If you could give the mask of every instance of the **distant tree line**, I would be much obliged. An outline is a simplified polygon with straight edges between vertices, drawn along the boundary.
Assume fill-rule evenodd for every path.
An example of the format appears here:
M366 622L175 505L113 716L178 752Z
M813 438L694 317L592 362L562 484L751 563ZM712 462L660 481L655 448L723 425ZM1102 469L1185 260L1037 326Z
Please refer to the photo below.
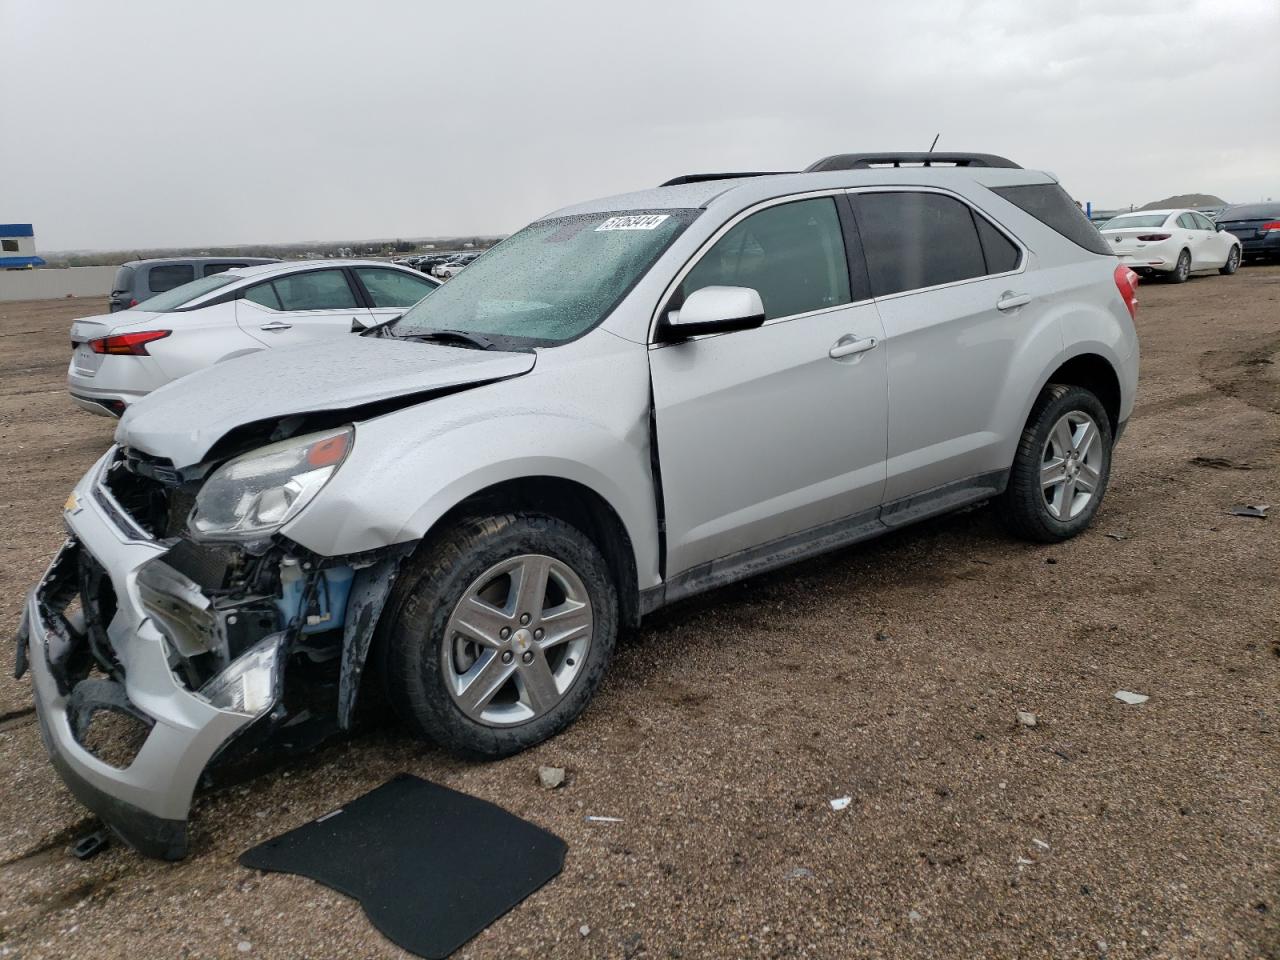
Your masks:
M158 258L198 256L237 257L273 257L282 259L321 258L340 257L343 250L351 250L350 256L399 256L428 251L462 249L469 243L476 249L486 249L503 238L497 237L461 236L457 237L410 239L312 242L304 243L255 244L203 247L165 247L102 251L41 252L50 267L115 265L132 260Z

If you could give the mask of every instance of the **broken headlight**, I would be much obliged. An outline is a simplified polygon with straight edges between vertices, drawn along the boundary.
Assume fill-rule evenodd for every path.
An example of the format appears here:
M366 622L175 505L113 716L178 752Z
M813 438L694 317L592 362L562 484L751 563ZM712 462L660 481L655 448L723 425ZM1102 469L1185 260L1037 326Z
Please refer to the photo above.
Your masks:
M201 487L188 522L192 535L202 539L254 539L273 533L299 513L316 495L341 464L352 444L355 428L349 426L335 430L306 435L266 446L232 460L217 469Z
M212 706L256 717L262 714L277 701L283 636L276 634L264 639L229 665L225 670L207 682L199 692Z

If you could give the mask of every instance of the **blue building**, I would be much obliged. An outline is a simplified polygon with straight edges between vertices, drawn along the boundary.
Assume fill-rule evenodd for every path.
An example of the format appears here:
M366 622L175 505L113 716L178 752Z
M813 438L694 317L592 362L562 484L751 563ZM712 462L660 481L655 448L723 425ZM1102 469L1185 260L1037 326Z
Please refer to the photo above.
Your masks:
M0 269L17 269L43 266L46 261L35 254L34 230L32 224L0 224Z

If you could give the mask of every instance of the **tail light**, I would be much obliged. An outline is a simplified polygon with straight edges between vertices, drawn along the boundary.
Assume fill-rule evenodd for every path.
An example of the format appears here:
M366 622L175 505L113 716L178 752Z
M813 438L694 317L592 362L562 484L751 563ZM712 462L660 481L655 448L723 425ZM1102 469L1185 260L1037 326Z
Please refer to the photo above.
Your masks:
M137 356L149 356L146 344L170 336L171 330L153 330L109 336L88 341L88 345L94 353L108 355Z
M1153 234L1141 235L1136 237L1137 240L1147 242L1156 242L1166 240L1170 238L1171 234L1167 233L1157 233Z
M135 298L130 299L129 308L136 307L140 302Z
M1271 221L1263 224L1260 228L1263 232L1280 231L1280 221Z
M1115 267L1114 278L1116 286L1132 319L1136 319L1136 315L1138 303L1137 296L1137 290L1140 280L1138 274L1124 265Z

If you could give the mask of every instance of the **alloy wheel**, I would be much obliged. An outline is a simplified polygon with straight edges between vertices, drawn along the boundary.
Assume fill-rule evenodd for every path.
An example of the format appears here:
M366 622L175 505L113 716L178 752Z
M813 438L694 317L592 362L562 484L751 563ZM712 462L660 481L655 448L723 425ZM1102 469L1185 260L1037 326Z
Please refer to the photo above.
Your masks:
M547 714L564 698L585 665L593 633L593 616L590 598L580 577L564 562L542 554L514 556L491 567L469 585L450 616L441 650L443 673L448 691L457 706L470 719L489 726L508 726L529 722Z
M1101 482L1101 471L1104 454L1097 424L1090 415L1075 409L1061 417L1050 432L1042 451L1040 476L1045 505L1050 515L1059 521L1066 522L1080 515L1088 506L1098 492Z

